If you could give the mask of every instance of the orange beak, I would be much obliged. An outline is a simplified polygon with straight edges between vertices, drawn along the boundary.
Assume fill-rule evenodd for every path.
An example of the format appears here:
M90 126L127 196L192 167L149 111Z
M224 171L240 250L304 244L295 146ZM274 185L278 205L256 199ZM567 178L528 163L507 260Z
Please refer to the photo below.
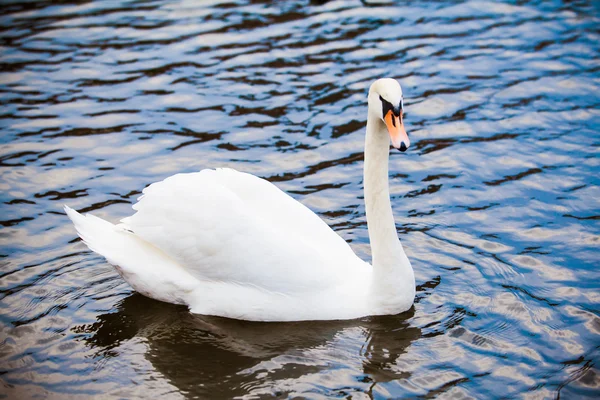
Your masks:
M401 112L399 117L394 115L390 109L384 118L392 143L393 147L401 151L405 151L410 145L410 141L403 125L402 112Z

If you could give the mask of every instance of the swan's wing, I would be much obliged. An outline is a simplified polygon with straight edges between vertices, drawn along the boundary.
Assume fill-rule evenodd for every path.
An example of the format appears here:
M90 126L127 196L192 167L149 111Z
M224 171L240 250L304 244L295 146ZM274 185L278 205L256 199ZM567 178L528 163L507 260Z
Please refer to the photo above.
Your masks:
M315 213L268 181L250 174L226 168L214 170L205 170L200 173L213 174L213 179L231 191L258 217L279 228L283 233L292 232L303 237L307 241L318 247L325 247L329 253L340 255L349 253L354 255L349 245L320 218Z
M172 257L198 279L232 282L248 285L254 285L270 290L288 292L326 288L343 279L345 263L351 268L355 257L346 242L331 230L319 217L268 182L248 174L219 169L189 174L179 174L149 186L134 207L137 213L123 221L125 226Z

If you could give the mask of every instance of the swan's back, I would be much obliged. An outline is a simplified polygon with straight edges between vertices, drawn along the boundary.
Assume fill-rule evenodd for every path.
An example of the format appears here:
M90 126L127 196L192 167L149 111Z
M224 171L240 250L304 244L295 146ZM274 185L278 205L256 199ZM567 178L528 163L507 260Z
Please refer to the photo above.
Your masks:
M122 221L126 228L163 251L175 260L197 279L253 286L270 291L287 293L316 292L344 284L346 277L369 267L356 257L346 242L334 232L316 215L266 180L230 169L217 169L173 176L146 188L134 208L138 212Z

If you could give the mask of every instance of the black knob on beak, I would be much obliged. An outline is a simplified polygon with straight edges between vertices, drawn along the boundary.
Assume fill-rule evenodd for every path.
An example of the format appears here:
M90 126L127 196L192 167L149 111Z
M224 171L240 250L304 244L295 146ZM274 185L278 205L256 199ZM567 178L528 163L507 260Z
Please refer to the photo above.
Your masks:
M402 142L399 149L401 152L405 152L406 151L408 147L406 146L404 142Z

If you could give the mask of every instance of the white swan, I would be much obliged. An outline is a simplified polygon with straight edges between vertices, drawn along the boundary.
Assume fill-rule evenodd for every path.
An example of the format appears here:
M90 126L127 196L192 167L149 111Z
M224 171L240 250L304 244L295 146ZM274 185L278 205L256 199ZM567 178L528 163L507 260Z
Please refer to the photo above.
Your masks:
M115 225L89 214L84 216L68 207L64 207L79 235L90 249L104 256L136 291L154 299L188 306L193 313L257 321L286 321L352 319L370 315L394 314L408 310L414 301L415 285L413 270L398 238L390 202L388 183L389 136L394 147L404 151L410 146L402 121L403 106L402 89L396 80L387 78L374 81L369 92L365 149L364 182L367 221L372 252L373 267L357 257L346 242L326 225L317 215L266 180L230 169L204 170L196 173L178 174L147 187L133 208L138 212Z

